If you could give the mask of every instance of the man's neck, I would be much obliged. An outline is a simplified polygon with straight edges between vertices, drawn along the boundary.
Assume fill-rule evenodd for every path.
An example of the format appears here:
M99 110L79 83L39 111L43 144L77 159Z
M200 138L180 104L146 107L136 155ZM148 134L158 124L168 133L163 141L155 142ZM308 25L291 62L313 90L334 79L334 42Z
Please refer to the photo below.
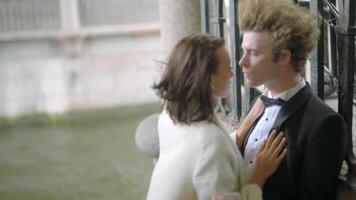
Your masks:
M301 77L299 73L295 74L295 75L287 77L283 77L279 80L278 80L271 82L265 84L265 86L273 97L274 96L277 94L287 90L294 87L298 84L301 79Z

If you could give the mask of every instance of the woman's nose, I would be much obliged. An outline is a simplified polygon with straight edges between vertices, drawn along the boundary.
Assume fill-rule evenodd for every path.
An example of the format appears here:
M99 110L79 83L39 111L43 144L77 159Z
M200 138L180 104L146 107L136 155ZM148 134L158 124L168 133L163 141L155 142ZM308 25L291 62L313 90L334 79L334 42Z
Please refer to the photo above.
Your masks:
M234 73L233 74L233 69L231 67L229 71L229 76L230 78L233 77Z

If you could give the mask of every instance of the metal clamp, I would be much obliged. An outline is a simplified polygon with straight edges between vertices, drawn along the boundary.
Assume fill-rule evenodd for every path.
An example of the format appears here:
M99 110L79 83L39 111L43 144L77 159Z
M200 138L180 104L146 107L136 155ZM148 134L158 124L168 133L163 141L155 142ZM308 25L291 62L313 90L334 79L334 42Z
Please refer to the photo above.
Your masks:
M210 22L211 22L215 24L225 23L226 19L223 17L210 17Z

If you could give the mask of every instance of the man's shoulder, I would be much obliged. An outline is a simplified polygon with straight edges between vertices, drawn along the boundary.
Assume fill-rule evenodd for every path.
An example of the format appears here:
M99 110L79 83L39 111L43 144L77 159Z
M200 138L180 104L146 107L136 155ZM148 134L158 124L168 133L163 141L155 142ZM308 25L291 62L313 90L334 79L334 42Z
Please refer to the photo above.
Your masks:
M307 109L312 112L316 112L314 113L322 115L329 114L339 114L334 110L321 99L315 95L311 95L313 96L308 100L307 105Z

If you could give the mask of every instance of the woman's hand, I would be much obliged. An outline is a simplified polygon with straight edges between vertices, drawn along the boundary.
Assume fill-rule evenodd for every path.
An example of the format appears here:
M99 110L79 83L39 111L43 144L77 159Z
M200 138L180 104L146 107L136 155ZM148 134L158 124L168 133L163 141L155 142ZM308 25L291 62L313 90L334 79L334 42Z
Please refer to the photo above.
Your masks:
M278 134L274 129L268 138L267 141L263 141L259 148L256 160L257 160L256 167L254 173L251 178L251 183L259 184L262 188L267 179L275 172L278 167L280 163L286 156L287 150L285 146L286 142L286 138L284 137L282 132Z

